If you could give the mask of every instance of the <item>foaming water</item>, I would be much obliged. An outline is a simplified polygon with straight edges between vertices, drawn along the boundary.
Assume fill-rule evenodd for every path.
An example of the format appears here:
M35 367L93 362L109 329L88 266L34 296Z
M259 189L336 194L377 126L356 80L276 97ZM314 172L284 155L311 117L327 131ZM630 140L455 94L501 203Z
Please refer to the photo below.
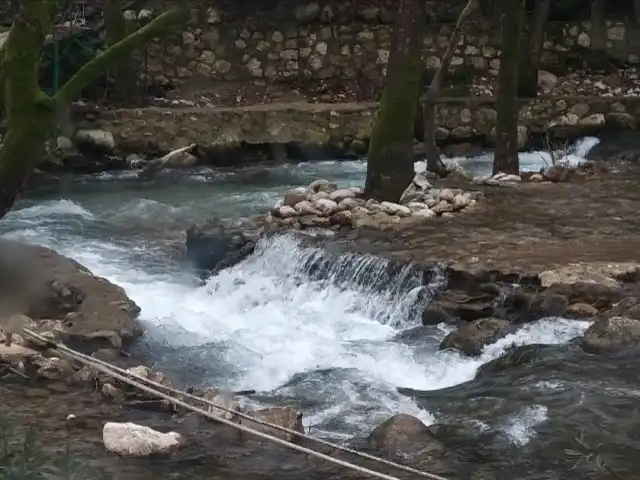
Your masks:
M538 171L557 162L567 163L576 166L584 162L587 155L594 147L600 143L599 139L595 137L586 137L577 141L564 150L558 150L553 152L553 160L550 153L545 151L519 152L520 171ZM460 166L472 173L474 177L481 178L490 176L492 172L493 153L486 153L481 155L470 157L452 157L454 158L443 157L444 162ZM425 171L426 167L426 163L422 161L416 162L415 171Z
M346 185L362 183L364 168L363 162L323 162L279 167L269 173L270 181L255 181L252 173L200 171L186 174L203 178L187 181L161 178L158 184L137 183L125 176L108 178L127 187L119 189L101 179L102 186L96 193L93 182L69 191L69 199L38 201L28 199L6 217L2 232L8 236L51 247L89 267L94 273L121 285L142 308L142 319L148 330L143 348L156 365L184 383L258 390L251 402L262 405L291 405L305 412L305 422L317 433L343 439L364 435L389 415L402 412L418 416L427 424L438 422L438 413L419 408L413 399L397 392L400 387L431 392L471 381L481 365L501 355L511 345L564 343L581 333L589 324L553 318L527 325L514 334L486 347L479 358L469 358L452 351L438 351L438 344L450 330L448 326L421 327L420 311L433 292L443 285L445 275L437 268L429 274L407 267L401 267L373 257L352 254L335 257L320 250L303 247L293 235L262 240L253 256L202 284L167 258L166 249L156 237L166 235L162 228L172 228L191 218L213 213L227 217L253 213L272 203L286 189L322 175ZM519 446L533 434L535 426L546 421L534 403L502 419L499 426ZM419 337L411 337L416 328L420 330Z
M255 253L241 263L209 279L204 285L162 262L162 256L147 245L108 241L74 233L64 226L80 217L84 223L83 233L104 220L78 206L62 201L58 206L48 203L13 212L12 224L24 226L8 235L49 245L81 262L97 274L121 285L142 308L142 319L148 328L146 348L158 367L191 384L217 385L239 390L254 389L259 393L250 401L259 405L291 405L305 411L305 423L318 434L340 439L364 435L389 415L401 412L417 416L429 425L438 419L433 413L418 407L414 400L398 392L399 386L420 390L438 390L472 380L479 366L497 357L513 344L566 342L587 327L586 323L552 318L528 325L514 334L488 346L479 358L467 358L455 352L437 350L438 344L450 330L446 326L432 327L422 332L418 342L402 342L402 334L419 326L421 309L445 278L437 268L426 279L423 272L407 267L399 267L376 257L346 254L337 258L317 249L303 247L294 236L282 236L260 241ZM529 411L505 419L503 429L509 436L531 434ZM66 209L69 213L54 224L44 222L43 215ZM144 216L152 203L137 211Z

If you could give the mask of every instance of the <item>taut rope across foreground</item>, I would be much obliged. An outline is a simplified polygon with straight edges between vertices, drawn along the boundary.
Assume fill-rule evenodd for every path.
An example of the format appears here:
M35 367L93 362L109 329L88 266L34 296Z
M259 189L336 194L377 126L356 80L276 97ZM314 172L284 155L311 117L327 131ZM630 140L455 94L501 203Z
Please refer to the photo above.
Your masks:
M63 345L55 343L28 329L23 329L24 334L43 343L72 359L89 366L140 390L201 415L205 417L227 425L233 428L265 439L294 450L323 459L328 462L384 480L399 480L398 478L344 461L256 430L215 415L202 409L186 403L183 399L190 399L262 425L297 436L328 447L426 478L433 480L447 480L446 478L403 465L304 434L294 430L257 419L240 411L228 408L188 393L157 383L138 375L132 373L103 361L78 352ZM162 391L183 397L177 398Z

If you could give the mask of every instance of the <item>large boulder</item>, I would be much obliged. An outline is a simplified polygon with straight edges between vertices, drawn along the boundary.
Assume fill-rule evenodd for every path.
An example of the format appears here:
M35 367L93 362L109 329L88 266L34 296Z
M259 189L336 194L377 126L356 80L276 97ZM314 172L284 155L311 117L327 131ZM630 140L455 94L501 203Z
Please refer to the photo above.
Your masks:
M440 349L454 349L462 352L470 356L477 356L481 354L485 346L498 340L513 332L516 329L506 320L491 317L477 320L460 328L446 336L444 340L441 342Z
M188 259L195 269L211 272L215 272L232 266L241 261L253 252L255 248L255 241L247 236L243 231L226 227L216 220L207 224L193 225L187 230L186 246Z
M177 432L161 433L150 428L132 423L123 423L107 422L103 428L103 442L107 451L115 453L125 457L143 457L154 455L169 454L185 445L185 439Z
M640 345L640 320L626 317L612 317L599 320L589 327L583 335L581 343L584 350L591 353L607 353L631 347L636 347Z
M377 426L369 436L367 440L369 447L387 454L412 457L412 463L419 468L423 468L433 473L443 474L449 470L447 463L447 452L445 446L438 440L430 429L418 418L405 414L397 414Z
M28 315L39 325L42 319L50 324L56 324L56 340L61 340L71 347L90 352L103 348L121 348L141 335L142 331L136 319L141 309L126 295L123 289L102 278L95 276L87 269L73 260L63 256L48 248L2 239L0 243L0 316L2 325L17 315Z
M113 135L110 131L95 129L87 129L83 130L78 130L75 137L75 143L81 148L86 147L92 148L109 153L113 151L116 147L116 143Z
M303 414L289 407L273 407L256 410L248 413L255 419L295 431L304 434L304 427L302 422ZM248 427L286 440L290 442L298 442L301 437L254 422L246 419L242 419L241 423Z

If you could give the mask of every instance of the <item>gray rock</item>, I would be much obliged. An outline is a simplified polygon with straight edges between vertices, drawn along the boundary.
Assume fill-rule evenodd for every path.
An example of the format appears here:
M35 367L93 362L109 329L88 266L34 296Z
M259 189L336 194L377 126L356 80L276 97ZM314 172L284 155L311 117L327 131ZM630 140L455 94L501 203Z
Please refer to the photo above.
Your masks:
M584 350L593 353L602 353L616 351L624 348L638 346L640 343L640 320L624 317L612 317L607 319L603 319L595 323L584 333L581 343Z
M447 335L440 345L440 349L453 349L458 350L470 356L477 356L481 354L485 346L498 340L515 331L515 329L508 321L491 317L477 320L470 323Z
M75 137L75 141L78 146L86 146L95 148L107 152L111 152L115 150L116 144L113 134L109 131L96 129L89 129L85 130L78 130Z
M431 184L428 181L424 172L416 173L412 181L403 193L400 199L400 204L404 205L410 202L419 201L425 197L432 188Z
M557 86L558 82L558 77L552 73L544 70L539 70L538 75L538 85L540 89L545 90L551 90Z
M310 2L305 5L301 5L297 7L294 12L294 15L297 21L301 23L309 23L315 21L319 17L320 11L320 5L316 2Z
M307 201L309 197L309 193L307 189L303 187L300 187L289 190L284 196L283 205L291 207L295 207L295 205L303 201Z

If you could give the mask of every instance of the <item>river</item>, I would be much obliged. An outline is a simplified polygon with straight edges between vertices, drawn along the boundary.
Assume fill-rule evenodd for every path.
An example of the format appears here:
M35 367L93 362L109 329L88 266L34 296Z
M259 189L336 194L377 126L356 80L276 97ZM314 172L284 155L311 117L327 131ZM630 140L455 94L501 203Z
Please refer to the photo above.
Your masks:
M242 217L268 209L287 189L323 177L344 185L362 185L366 166L363 162L324 162L233 170L206 170L164 173L152 182L141 182L130 172L78 177L36 190L21 200L1 225L3 235L52 247L123 287L140 306L147 334L137 348L157 369L167 372L180 384L222 386L236 390L255 389L258 393L245 401L255 405L292 405L304 412L304 421L314 434L343 441L364 436L390 415L402 412L417 416L427 423L457 423L485 436L490 431L498 440L486 441L512 456L520 448L527 459L536 452L527 445L541 432L547 432L568 421L566 402L580 402L583 380L545 372L473 382L478 367L501 355L511 345L541 344L562 346L585 330L589 323L559 319L543 319L486 348L480 357L473 359L455 353L438 351L438 344L450 330L444 326L419 328L421 308L442 281L441 271L434 270L430 286L422 286L416 273L409 267L389 278L383 260L352 254L326 264L324 269L312 269L324 252L302 247L293 237L284 236L261 242L250 258L202 283L172 257L171 234L186 227L191 220L212 215L228 218ZM490 172L488 157L455 160L480 176ZM544 164L544 154L523 155L524 168L537 169ZM588 138L570 152L575 162L596 143ZM434 393L424 398L413 398L398 392L399 387ZM553 443L545 437L539 440L546 446Z

